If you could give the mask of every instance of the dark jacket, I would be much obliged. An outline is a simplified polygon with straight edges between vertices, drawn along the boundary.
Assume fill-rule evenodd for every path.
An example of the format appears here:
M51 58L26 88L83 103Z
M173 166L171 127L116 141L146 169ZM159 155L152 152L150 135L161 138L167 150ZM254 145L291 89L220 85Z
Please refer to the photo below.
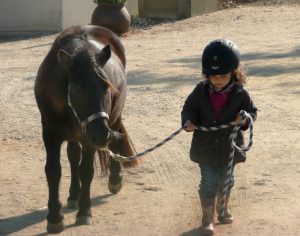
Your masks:
M233 86L226 103L222 109L220 117L217 121L214 114L212 105L210 104L209 93L208 89L209 85L208 81L201 81L196 87L186 100L181 113L182 119L182 126L186 120L190 120L194 125L207 127L216 126L234 121L239 111L244 110L249 112L254 121L256 118L257 110L253 103L253 102L248 93L243 86L236 84ZM203 163L216 166L227 165L229 158L231 145L229 140L229 136L233 128L233 127L222 129L223 130L206 132L198 130L194 130L190 152L190 157L192 161L199 163ZM235 151L234 163L243 162L246 160L246 154ZM244 139L242 131L238 130L236 143L239 147L244 144ZM246 125L241 129L245 130L249 127Z

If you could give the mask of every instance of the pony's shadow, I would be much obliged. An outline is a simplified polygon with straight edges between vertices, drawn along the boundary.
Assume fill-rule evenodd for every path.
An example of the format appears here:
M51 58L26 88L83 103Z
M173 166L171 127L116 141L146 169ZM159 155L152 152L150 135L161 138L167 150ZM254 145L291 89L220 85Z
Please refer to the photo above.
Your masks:
M42 209L44 210L39 210L33 211L29 213L17 216L14 216L6 218L0 219L0 235L7 235L18 232L32 225L38 224L46 219L48 211L47 209ZM114 194L104 194L104 195L93 198L91 201L93 207L95 206L102 205L106 203L105 199L108 198ZM78 210L76 209L70 209L66 207L63 207L63 213L66 214L76 211ZM77 226L74 224L70 224L72 225L66 225L66 228L71 228ZM41 236L43 235L47 235L46 231L45 233L37 234Z
M200 232L200 227L193 229L189 231L183 233L178 236L197 236L201 235Z

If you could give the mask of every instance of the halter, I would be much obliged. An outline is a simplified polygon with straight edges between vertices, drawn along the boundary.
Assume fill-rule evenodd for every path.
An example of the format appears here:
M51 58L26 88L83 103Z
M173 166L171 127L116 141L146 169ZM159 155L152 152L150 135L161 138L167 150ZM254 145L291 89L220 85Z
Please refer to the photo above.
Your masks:
M70 84L68 87L68 95L67 93L68 100L68 104L71 109L72 109L73 113L81 127L85 134L86 130L86 126L91 122L96 119L100 118L104 118L108 120L109 120L109 116L106 112L100 111L93 114L87 117L85 120L81 121L78 115L71 102L70 93Z

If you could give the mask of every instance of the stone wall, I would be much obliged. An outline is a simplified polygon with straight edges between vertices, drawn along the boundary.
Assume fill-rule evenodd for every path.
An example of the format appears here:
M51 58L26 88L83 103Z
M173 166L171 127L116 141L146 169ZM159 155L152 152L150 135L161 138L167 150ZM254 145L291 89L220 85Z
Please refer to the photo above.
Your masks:
M139 15L142 17L147 17L151 18L158 17L165 18L178 19L187 18L192 16L199 15L217 10L217 6L218 0L139 0L138 5L139 3Z
M81 24L89 24L91 19L92 13L96 6L93 0L0 0L0 31L59 31L73 25ZM130 15L138 15L146 17L158 17L179 19L201 14L211 11L216 10L216 4L217 0L128 0L126 4L127 9Z
M96 5L92 0L17 0L0 0L0 31L59 31L72 25L81 24L86 24L90 23L91 15Z

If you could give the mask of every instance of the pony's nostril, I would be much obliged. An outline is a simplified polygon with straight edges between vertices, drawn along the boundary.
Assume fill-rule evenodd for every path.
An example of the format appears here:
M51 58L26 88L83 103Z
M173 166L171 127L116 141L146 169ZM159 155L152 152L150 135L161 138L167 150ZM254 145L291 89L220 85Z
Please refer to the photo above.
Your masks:
M107 133L107 137L106 139L108 142L112 134L112 131L110 131Z
M100 133L95 133L88 135L88 137L91 143L96 146L99 147L103 147L107 145L110 135L110 134L108 131L106 134Z

